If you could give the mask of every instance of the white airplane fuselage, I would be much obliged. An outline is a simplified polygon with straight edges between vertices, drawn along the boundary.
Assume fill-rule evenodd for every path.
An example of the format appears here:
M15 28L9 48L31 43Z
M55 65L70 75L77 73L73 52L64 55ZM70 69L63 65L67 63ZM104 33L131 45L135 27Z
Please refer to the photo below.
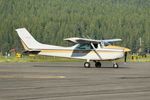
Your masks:
M97 48L96 51L96 53L94 49L87 50L83 50L76 48L80 45L77 44L77 45L70 47L60 47L54 46L56 47L52 49L50 46L51 49L47 48L41 48L39 54L37 55L53 56L61 57L74 58L79 59L94 60L100 60L98 61L107 60L113 60L121 58L124 56L124 51L123 49L113 48L114 49L110 48Z

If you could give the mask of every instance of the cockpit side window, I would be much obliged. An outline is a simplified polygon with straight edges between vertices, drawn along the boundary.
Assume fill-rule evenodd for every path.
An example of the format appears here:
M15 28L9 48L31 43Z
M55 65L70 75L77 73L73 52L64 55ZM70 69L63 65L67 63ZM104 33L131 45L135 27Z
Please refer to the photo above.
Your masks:
M112 45L111 44L106 42L105 44L104 42L104 46Z
M92 49L91 45L89 44L79 44L77 47L77 49L84 50L88 50Z
M94 43L96 44L93 44L94 48L90 45L92 44L79 44L77 47L77 49L82 50L90 50L96 48L97 50L98 46L98 43Z

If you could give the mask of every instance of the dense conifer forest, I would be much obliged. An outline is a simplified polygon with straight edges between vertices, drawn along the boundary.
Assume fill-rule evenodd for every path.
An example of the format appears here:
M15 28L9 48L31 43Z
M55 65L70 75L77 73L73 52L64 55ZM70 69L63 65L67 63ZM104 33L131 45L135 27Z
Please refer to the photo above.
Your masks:
M64 38L73 37L89 37L95 39L99 39L120 38L124 40L118 44L122 45L120 46L125 46L131 48L133 52L137 51L139 47L139 38L142 37L142 48L146 49L150 48L150 0L0 0L0 48L1 52L6 52L13 48L18 49L16 50L21 50L22 48L20 41L15 30L17 28L26 27L38 41L43 43L59 45L69 45L63 41Z

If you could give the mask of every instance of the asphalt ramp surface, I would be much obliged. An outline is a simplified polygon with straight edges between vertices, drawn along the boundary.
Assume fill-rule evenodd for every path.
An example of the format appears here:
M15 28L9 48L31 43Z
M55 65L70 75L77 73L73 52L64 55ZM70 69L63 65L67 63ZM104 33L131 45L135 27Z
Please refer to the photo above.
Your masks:
M112 68L112 64L109 62L102 62L102 68L95 68L92 62L92 68L84 68L82 62L76 62L64 63L60 62L61 63L5 63L0 63L0 100L150 100L150 63L119 63L120 68L116 69Z

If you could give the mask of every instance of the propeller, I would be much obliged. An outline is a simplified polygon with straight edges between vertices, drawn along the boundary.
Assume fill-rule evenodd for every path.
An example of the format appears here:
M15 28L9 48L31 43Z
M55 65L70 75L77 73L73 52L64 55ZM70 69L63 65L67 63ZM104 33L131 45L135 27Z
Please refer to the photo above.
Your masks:
M124 55L124 62L127 62L127 52L125 52Z
M124 62L127 62L127 56L128 52L132 51L128 48L124 48Z

